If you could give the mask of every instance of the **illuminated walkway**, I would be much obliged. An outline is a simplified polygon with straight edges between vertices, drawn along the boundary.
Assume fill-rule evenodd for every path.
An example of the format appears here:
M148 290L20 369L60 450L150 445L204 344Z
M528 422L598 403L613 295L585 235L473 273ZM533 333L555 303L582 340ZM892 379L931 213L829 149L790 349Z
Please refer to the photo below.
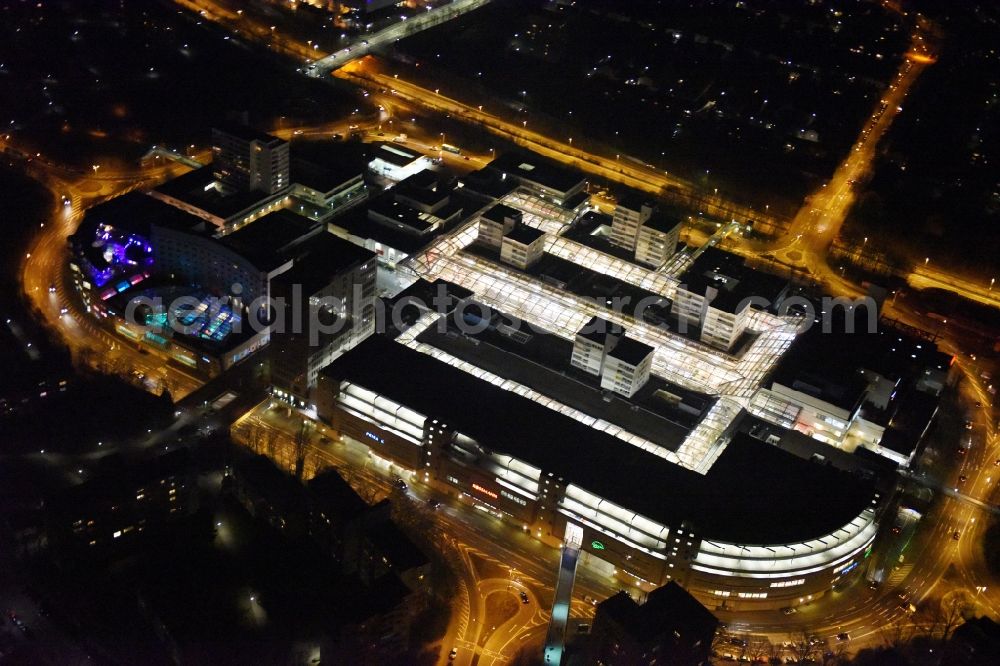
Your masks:
M562 550L558 576L556 584L549 626L546 637L543 655L545 664L559 665L561 661L565 646L565 638L572 598L572 594L580 553L579 548L567 543Z

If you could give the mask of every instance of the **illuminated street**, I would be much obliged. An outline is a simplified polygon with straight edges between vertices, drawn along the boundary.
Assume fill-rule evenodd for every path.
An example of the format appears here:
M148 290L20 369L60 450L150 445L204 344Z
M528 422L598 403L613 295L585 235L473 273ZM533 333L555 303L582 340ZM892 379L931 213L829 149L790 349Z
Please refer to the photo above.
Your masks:
M996 8L985 3L935 8L914 2L628 6L585 2L177 0L143 7L112 3L95 10L11 7L0 60L2 172L13 234L1 350L14 371L0 390L0 426L11 426L0 460L2 542L0 649L30 663L194 663L634 666L643 663L702 666L734 662L956 666L1000 659L1000 407L1000 311L997 154ZM179 110L205 99L199 127Z

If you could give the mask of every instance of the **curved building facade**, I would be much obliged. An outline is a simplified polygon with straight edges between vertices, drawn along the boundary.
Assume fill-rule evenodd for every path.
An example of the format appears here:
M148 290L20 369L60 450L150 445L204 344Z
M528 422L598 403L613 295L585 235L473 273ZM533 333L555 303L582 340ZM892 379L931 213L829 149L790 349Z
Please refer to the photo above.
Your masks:
M837 469L795 456L743 434L735 436L706 475L689 470L522 397L381 336L373 336L323 371L316 400L318 415L345 439L367 446L372 460L412 483L424 483L555 546L571 523L583 529L582 563L645 593L674 579L711 608L767 609L794 606L815 600L861 566L877 533L880 496L873 486Z

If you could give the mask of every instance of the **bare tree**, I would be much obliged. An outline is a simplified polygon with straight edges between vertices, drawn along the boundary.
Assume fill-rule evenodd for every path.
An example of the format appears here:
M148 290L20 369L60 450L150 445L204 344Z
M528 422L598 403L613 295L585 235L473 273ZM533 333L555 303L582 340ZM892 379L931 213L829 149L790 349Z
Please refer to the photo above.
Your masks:
M810 634L804 629L793 639L791 648L789 648L796 660L800 662L814 657L817 651L812 643Z
M886 625L880 628L880 634L882 641L886 648L893 649L901 649L907 646L917 633L917 628L914 624L907 622L908 617L904 616L903 618L894 622L890 625Z
M751 635L746 637L746 646L744 650L744 654L753 661L755 662L768 657L770 655L771 647L770 641L766 637L762 636Z

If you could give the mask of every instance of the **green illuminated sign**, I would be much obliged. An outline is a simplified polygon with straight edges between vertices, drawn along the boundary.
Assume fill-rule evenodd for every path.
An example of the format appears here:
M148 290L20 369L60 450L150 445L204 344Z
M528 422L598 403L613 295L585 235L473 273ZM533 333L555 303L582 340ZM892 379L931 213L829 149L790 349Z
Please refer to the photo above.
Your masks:
M599 541L595 540L591 542L591 545L594 550L604 550L605 548L604 544Z

